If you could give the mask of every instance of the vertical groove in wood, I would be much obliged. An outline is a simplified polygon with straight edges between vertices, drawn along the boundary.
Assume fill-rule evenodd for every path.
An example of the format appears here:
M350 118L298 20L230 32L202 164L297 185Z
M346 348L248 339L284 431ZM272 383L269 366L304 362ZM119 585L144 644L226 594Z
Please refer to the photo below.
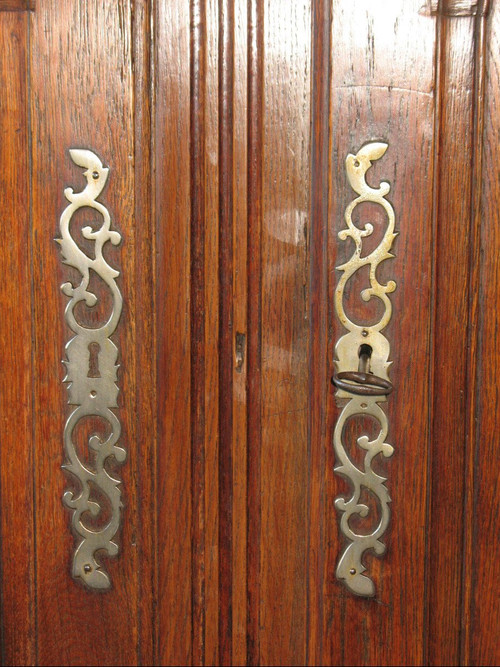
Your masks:
M219 527L219 586L220 590L219 607L219 665L233 665L232 650L232 623L233 507L233 464L232 460L233 446L233 351L234 347L233 314L233 100L234 54L234 6L232 0L222 0L220 4L219 25L219 81L219 167L220 171L219 190L219 323L220 337L219 360Z
M472 586L474 567L473 551L474 547L474 527L476 523L474 500L475 474L475 459L479 432L478 425L479 410L478 391L480 376L479 352L481 285L481 224L483 183L482 179L485 93L486 57L486 31L488 2L485 0L475 20L473 101L474 109L472 147L473 152L471 170L472 186L470 194L470 226L471 230L468 268L471 286L468 297L468 336L466 412L466 442L464 466L464 481L463 512L464 520L461 611L461 654L460 665L471 665L471 652Z
M30 175L31 169L29 98L29 19L25 13L0 13L0 182L1 204L0 233L3 240L0 255L2 278L0 286L0 419L2 427L0 459L0 658L3 664L34 664L36 656L35 560L33 486L33 460L34 446L32 436L33 402L32 390L33 374L33 349L31 309L32 284L31 203Z
M330 84L330 41L331 19L329 0L314 0L312 8L312 76L311 203L309 280L310 284L310 315L311 337L309 347L308 459L308 543L306 569L307 573L307 643L306 664L318 665L323 663L323 628L324 608L323 595L326 572L324 546L325 534L325 451L329 444L326 438L326 411L329 397L328 320L328 191L329 187L328 170L328 119Z
M439 173L438 166L441 111L441 102L442 50L443 43L442 34L442 18L439 14L435 20L435 38L433 64L434 68L434 84L435 96L434 103L432 159L431 169L433 189L432 196L432 237L436 239L437 225L439 181ZM430 535L430 521L432 501L432 465L433 447L431 446L427 455L426 473L428 481L425 492L425 525L429 527L425 533L425 557L424 568L423 609L424 619L422 631L422 652L423 658L427 664L429 660L429 640L430 620L429 589L431 585L430 576L430 564L429 560L431 544ZM435 329L437 313L436 302L436 268L438 257L436 243L432 249L431 270L430 319L428 323L428 333L430 341L430 352L432 359L430 366L427 402L428 430L432 438L433 407L434 403L436 360Z
M157 537L156 533L157 501L157 441L156 390L157 382L155 361L151 352L156 347L156 308L154 284L156 273L156 236L154 232L154 211L155 191L152 143L154 139L152 112L154 101L152 43L154 13L148 0L134 0L132 18L132 54L134 69L134 163L135 167L134 190L134 219L137 236L136 246L138 259L135 269L135 282L137 293L137 321L148 323L142 329L136 340L137 367L136 382L136 399L138 458L138 505L139 527L137 538L138 546L139 573L137 607L138 629L138 664L158 664L157 647Z
M205 571L205 665L220 664L219 628L224 617L221 601L222 589L225 585L224 573L219 564L219 473L220 465L219 442L219 417L220 313L219 248L220 222L220 190L219 181L222 177L220 166L220 111L219 106L220 92L220 60L219 33L221 8L218 0L208 0L205 11L206 27L204 32L205 46L205 127L204 132L205 198L204 202L205 232L204 272L205 276L205 438Z
M465 489L463 500L463 517L464 523L462 569L461 623L460 644L460 665L469 665L471 649L471 615L473 568L474 527L476 520L474 513L475 459L477 448L479 403L477 395L479 380L479 350L478 343L480 335L480 275L481 247L482 145L484 115L485 33L485 19L480 16L476 18L475 45L474 102L475 106L473 136L472 187L470 196L471 228L469 259L469 275L472 288L469 292L468 305L468 335L466 412L466 442L463 480Z
M498 109L500 97L500 79L498 65L498 55L500 51L500 8L498 3L491 3L491 14L486 21L477 19L476 78L478 104L475 130L476 152L474 168L474 190L471 208L473 220L476 224L472 260L475 270L479 272L479 293L473 302L470 315L477 314L477 318L471 321L474 330L471 340L471 354L476 348L477 354L471 360L471 401L469 456L468 478L473 477L472 491L467 498L466 510L469 529L466 541L467 594L464 601L464 607L468 606L469 623L464 640L464 663L474 665L497 665L500 660L498 637L498 621L500 614L496 553L500 534L499 514L498 435L500 428L498 405L499 401L500 358L498 354L498 336L500 329L500 265L498 260L500 248L500 187L498 174L500 135L498 121Z
M247 356L248 338L247 315L248 306L247 253L247 183L248 156L247 108L248 84L247 77L248 59L247 55L248 43L247 21L248 0L238 0L234 3L233 24L234 71L233 86L233 160L232 168L233 210L233 339L235 345L233 368L233 467L232 500L233 504L232 527L233 532L232 593L232 621L233 639L232 643L233 663L237 665L246 665L247 625L247 393ZM237 341L240 347L236 349Z
M29 158L29 173L28 180L29 202L29 249L30 277L30 320L31 342L30 368L31 384L30 394L31 422L30 434L32 443L31 452L31 463L32 467L31 482L33 551L32 572L32 580L30 594L30 602L32 599L33 628L32 626L34 664L39 664L39 631L38 588L36 563L38 551L37 545L38 541L35 518L37 511L36 503L37 499L36 485L37 471L34 464L36 459L36 422L33 412L36 398L35 393L35 297L34 274L33 266L34 258L33 240L34 236L33 205L33 188L34 184L33 161L33 124L31 100L33 96L32 85L32 15L29 15L27 23L28 48L27 57L27 94L26 101L28 121L27 125Z
M463 497L466 491L464 480L466 430L467 355L450 352L467 349L468 294L477 287L470 283L469 266L469 243L472 232L469 217L472 177L472 158L474 66L474 19L470 17L453 18L438 15L438 34L436 70L436 88L437 92L435 122L434 177L433 312L433 375L430 386L432 445L430 452L426 573L427 582L423 601L428 615L425 637L428 664L458 664L460 660L461 597L462 591L462 554L455 546L463 542L464 528L462 521L449 521L449 503L451 497ZM455 443L453 447L443 447L443 443ZM457 136L462 139L457 147Z
M261 537L261 452L262 438L261 413L262 409L261 386L261 337L262 315L261 284L262 176L262 153L263 131L262 105L263 87L263 47L264 39L263 16L263 0L248 0L248 158L247 185L248 207L247 211L248 229L248 316L248 351L247 370L248 374L247 455L247 586L247 658L249 665L260 665L260 559Z
M472 188L470 204L471 214L471 236L469 262L470 282L475 287L470 290L469 297L467 379L467 434L464 479L465 489L464 500L464 543L461 610L462 620L461 645L461 665L475 664L471 659L473 644L471 637L474 633L472 604L475 561L473 553L476 539L475 528L477 520L475 513L476 458L480 434L479 420L481 416L478 389L480 385L480 349L482 291L481 286L481 225L483 185L483 155L486 65L486 19L488 2L484 1L483 10L476 18L475 25L474 124L472 175Z
M205 212L205 94L204 83L206 74L205 59L206 39L205 35L206 17L205 0L191 0L190 11L191 52L190 57L190 136L191 226L190 230L191 258L190 316L191 328L191 418L192 510L193 514L192 535L192 637L193 665L203 665L205 661L205 442L205 231L206 227Z

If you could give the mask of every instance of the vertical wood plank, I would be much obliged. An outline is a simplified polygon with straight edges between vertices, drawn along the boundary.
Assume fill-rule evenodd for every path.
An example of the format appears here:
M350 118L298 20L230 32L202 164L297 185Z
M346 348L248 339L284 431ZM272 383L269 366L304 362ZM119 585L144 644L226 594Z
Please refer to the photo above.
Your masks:
M461 352L467 349L468 334L469 290L474 290L469 274L469 261L471 228L468 223L472 180L472 168L474 93L474 19L470 17L457 18L439 15L436 83L437 97L435 153L436 157L435 188L434 299L432 445L430 456L431 477L429 481L430 508L426 557L428 597L427 662L434 665L460 664L461 597L462 593L462 551L456 547L463 542L463 521L450 521L450 498L463 498L465 494L465 458L467 374L467 355Z
M219 637L220 665L233 665L232 629L233 545L233 373L234 361L233 293L233 135L234 41L234 6L232 0L221 0L219 8L220 55L219 68L220 87L219 92L220 130L219 145L220 174L219 201L219 301L220 305L219 316L220 335L219 364L220 389L219 394L219 478L220 486L219 509L219 566L220 596Z
M326 500L326 452L331 445L327 423L328 398L330 391L330 360L328 356L330 333L328 315L328 209L329 171L328 167L329 125L331 7L329 0L314 0L312 7L312 64L311 201L309 287L310 293L309 403L308 408L308 472L310 479L308 490L308 545L306 569L307 573L307 649L306 664L320 665L323 658L323 624L325 569L326 564L325 551L326 521L332 520L325 516Z
M247 252L248 312L247 316L248 332L247 374L248 380L247 404L247 534L247 658L249 665L259 665L261 652L260 642L261 548L261 522L262 398L262 351L261 338L262 316L261 268L262 232L262 193L263 181L262 166L263 116L261 112L264 80L264 31L263 14L264 0L249 0L248 7L248 113L247 224Z
M500 138L498 119L498 107L500 96L499 54L500 50L500 8L498 3L491 3L491 11L486 29L481 19L476 29L479 43L485 40L486 50L485 64L486 68L484 118L484 131L482 147L482 169L476 168L474 188L482 187L479 267L480 273L480 289L478 297L478 319L479 325L475 380L476 392L469 397L475 401L475 417L473 445L473 494L469 501L470 545L464 571L470 586L470 627L463 629L468 636L465 648L464 663L474 665L496 665L500 660L498 641L499 596L494 554L497 550L500 535L499 520L498 434L500 430L500 419L498 410L500 363L497 343L500 321L498 305L500 301L500 269L498 259L500 248L500 184L498 171ZM479 52L477 65L480 70L483 63ZM479 116L478 127L480 133L482 120Z
M30 229L30 192L29 183L30 165L28 95L28 19L26 14L5 12L0 14L0 194L1 202L0 231L3 241L0 256L2 279L0 286L0 383L0 416L2 427L0 454L0 576L0 660L2 664L17 665L33 664L35 660L35 627L36 599L34 595L34 571L35 549L33 526L34 509L33 499L32 377L31 287L32 283Z
M219 380L221 359L220 342L220 304L222 292L220 282L220 235L223 228L220 195L221 188L219 180L223 178L223 173L220 137L224 131L225 124L220 107L220 72L222 56L220 42L221 5L217 0L209 0L206 5L206 26L203 38L205 42L205 64L204 97L206 106L204 115L205 135L203 159L205 174L205 188L204 211L205 224L204 257L205 302L204 306L205 328L205 385L204 389L205 411L205 550L206 554L204 566L205 588L205 665L221 665L223 648L220 639L222 623L231 623L223 597L227 579L229 575L220 556L221 524L224 519L225 500L220 485L220 477L225 466L230 465L221 449L220 420L220 405L221 395L225 388Z
M233 205L233 340L234 347L233 380L233 451L232 461L233 467L232 498L233 505L232 524L232 633L233 665L243 665L247 664L247 541L247 440L246 436L247 422L247 344L249 335L247 324L248 292L247 261L247 141L248 137L247 114L248 84L247 68L248 30L247 16L248 0L237 0L234 4L233 23L234 74L233 85L233 148L232 171Z
M156 87L155 128L157 271L156 280L157 317L158 437L158 598L159 636L158 657L161 665L192 664L191 540L192 512L191 504L190 355L190 150L190 9L188 0L176 0L176 2L158 2L156 9L155 48Z
M425 572L427 458L429 450L429 407L431 298L432 170L433 143L435 19L419 13L420 3L410 0L389 5L383 2L361 2L350 5L334 0L332 7L331 65L332 69L330 123L331 128L329 218L329 301L333 304L333 292L338 276L334 269L352 254L352 248L338 241L337 233L343 226L344 207L355 197L345 177L344 158L371 140L384 140L390 145L384 157L372 165L368 179L374 185L385 179L391 183L390 200L395 208L398 237L395 244L395 259L384 263L378 270L379 281L396 280L397 290L392 296L393 316L384 333L391 343L392 377L396 388L385 406L389 417L389 442L395 446L394 458L376 462L377 472L388 478L387 486L392 500L390 526L384 538L389 550L381 560L367 555L366 562L378 590L375 599L355 598L335 578L336 563L343 545L338 527L338 516L333 504L334 497L348 494L346 483L332 473L335 463L331 445L327 452L328 530L326 539L328 567L325 593L323 663L328 664L421 664L423 660ZM369 321L374 315L373 303L363 306L358 293L365 286L363 282L352 289L349 311L356 321ZM344 332L335 317L330 320L335 340ZM359 220L361 226L369 219Z
M307 0L298 3L267 1L264 6L264 82L261 112L263 116L262 159L262 210L261 281L262 317L260 330L262 359L261 536L260 627L260 659L263 664L305 664L306 575L305 568L307 473L308 340L308 261L307 244L309 220L310 147L310 80L311 6Z
M191 0L190 5L190 191L191 209L190 232L190 305L191 357L191 425L192 529L191 533L192 567L192 665L202 665L205 661L205 627L206 619L205 596L205 492L206 488L205 465L205 431L206 413L205 398L206 382L205 333L205 251L206 226L205 207L206 185L205 144L206 98L205 94L206 62L206 3L202 0Z
M132 44L135 80L134 121L134 163L135 171L134 194L134 208L136 235L136 257L135 274L137 335L135 341L137 360L135 395L137 422L137 454L138 514L140 518L137 532L139 576L137 617L138 629L138 663L146 665L157 664L157 557L157 495L156 482L157 448L156 360L153 352L156 348L156 307L155 303L156 247L154 204L154 189L152 105L154 101L152 49L151 34L153 14L150 0L135 0L132 18Z
M90 662L136 664L138 640L137 486L136 388L136 326L134 184L133 84L131 50L131 10L127 1L104 6L92 2L44 3L33 14L32 86L33 154L33 184L34 310L36 378L35 383L36 514L38 542L37 570L38 628L38 659L40 663L86 664ZM127 451L127 463L120 468L124 502L119 557L107 562L114 587L103 596L83 589L70 578L70 561L75 542L69 530L69 517L60 499L68 483L60 468L63 459L62 431L67 409L67 391L61 382L63 374L60 362L64 345L70 334L63 321L64 300L58 287L67 277L53 240L58 234L58 219L64 206L63 188L71 183L77 190L82 183L82 171L70 162L67 150L72 146L92 148L110 168L109 184L102 196L111 213L113 223L123 236L123 245L109 252L111 264L119 266L124 309L115 339L120 350L119 395L119 415L123 425L122 441ZM147 563L141 563L140 576L149 577Z
M10 12L17 11L22 12L35 9L35 0L0 0L0 12Z

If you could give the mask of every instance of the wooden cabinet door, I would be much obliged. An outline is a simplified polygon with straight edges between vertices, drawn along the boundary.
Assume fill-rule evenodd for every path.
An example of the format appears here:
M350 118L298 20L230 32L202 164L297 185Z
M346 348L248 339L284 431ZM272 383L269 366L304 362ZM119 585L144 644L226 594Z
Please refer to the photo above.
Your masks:
M7 665L175 665L493 665L498 663L498 451L499 207L499 3L463 0L0 0L0 176L3 279L0 284L0 395L1 663ZM346 175L345 158L373 141L388 147L366 174L372 189L387 180L397 228L391 257L376 270L380 284L395 280L392 318L383 332L390 344L392 393L384 404L394 456L374 459L373 467L383 478L392 500L385 555L365 554L363 565L376 586L374 597L356 596L336 578L337 561L346 545L334 499L349 496L350 485L335 472L334 430L340 411L332 384L336 341L346 332L334 312L335 287L355 245L338 234L345 226L344 211L356 196ZM110 588L97 591L71 569L77 542L63 494L82 490L77 479L61 466L68 463L63 438L65 423L75 406L61 361L73 333L67 323L62 283L82 280L58 243L61 215L93 175L71 149L92 152L110 172L98 196L122 242L103 249L124 302L119 324L109 336L118 351L118 404L109 408L120 422L125 462L109 456L105 471L119 482L117 553L96 552L97 567L109 576ZM88 438L107 439L110 427L97 416L83 418L74 433L75 454L91 471L97 462ZM73 216L70 233L91 262L97 251L95 214L83 205ZM350 314L361 323L380 316L380 300L359 298L369 279L362 271L345 293ZM112 307L108 289L90 272L97 303L75 310L83 327L99 327ZM379 244L387 224L378 207L364 202L352 217L355 226L374 225L364 253ZM345 430L346 447L356 466L364 466L357 437L378 433L374 420L355 418ZM82 522L97 532L110 521L110 499L89 483L90 499L101 507L96 518L83 513ZM381 507L365 490L369 513L355 528L366 533L378 523ZM90 362L87 377L100 377L101 352Z

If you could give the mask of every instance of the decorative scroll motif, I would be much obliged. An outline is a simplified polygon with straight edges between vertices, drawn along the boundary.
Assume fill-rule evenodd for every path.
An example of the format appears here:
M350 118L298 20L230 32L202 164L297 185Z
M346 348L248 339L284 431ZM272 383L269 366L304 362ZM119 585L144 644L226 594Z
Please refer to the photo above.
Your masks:
M66 491L63 498L65 505L72 510L72 527L77 539L77 545L73 558L72 575L93 589L110 589L110 578L96 559L96 552L100 551L114 557L118 552L118 545L112 541L120 526L121 500L120 482L109 474L105 466L111 456L118 463L122 463L126 456L125 450L117 445L121 431L121 423L112 408L117 408L118 388L116 384L118 348L110 339L117 327L122 309L122 297L115 280L120 274L107 263L103 255L103 247L109 240L113 246L121 242L121 234L111 230L110 216L106 207L96 200L103 190L109 171L91 150L71 149L69 154L75 164L86 169L84 175L88 183L82 192L75 193L72 188L66 188L64 193L69 203L60 218L61 238L57 240L61 247L63 263L78 270L82 277L79 286L66 281L61 287L63 293L70 298L65 311L66 323L76 335L66 344L66 375L63 381L68 383L69 404L75 407L67 419L64 431L64 442L66 461L63 467L75 477L78 483L78 491ZM77 305L83 301L89 308L97 304L97 296L88 289L92 271L104 282L112 296L112 310L107 321L98 328L86 328L77 319ZM75 428L84 418L98 417L108 425L109 435L90 435L87 446L95 455L95 465L81 462L75 444ZM77 245L71 234L70 223L75 213L84 206L93 209L102 217L102 225L95 232L91 226L82 227L82 237L94 242L95 259L90 257ZM102 529L88 526L90 517L97 519L105 516L106 520Z
M388 182L381 182L379 189L370 187L365 180L365 176L373 161L382 157L388 147L386 143L374 142L362 147L356 155L349 154L346 159L346 169L350 185L358 195L348 206L345 212L346 228L339 232L340 240L352 239L355 246L354 254L347 262L336 268L342 272L335 293L335 308L340 321L349 332L339 339L335 348L337 359L335 363L337 372L334 381L338 388L336 396L347 401L340 414L334 432L334 447L338 464L334 470L349 480L352 486L351 498L338 497L335 502L336 508L342 513L340 523L342 533L349 541L338 562L336 576L354 593L361 596L375 596L375 587L372 579L364 575L363 554L371 549L380 557L386 550L385 544L380 541L387 527L390 516L389 504L391 500L385 484L386 479L372 471L372 460L379 454L389 458L393 453L393 447L385 442L388 430L387 416L380 406L392 388L388 375L390 346L382 331L390 321L392 308L388 295L396 289L396 283L391 280L385 286L379 283L376 276L377 268L381 262L395 256L390 252L394 239L395 214L391 205L385 198L391 188ZM351 277L362 267L369 267L370 286L360 293L365 303L375 296L383 303L384 311L379 321L371 324L356 324L347 315L344 306L344 290ZM372 202L384 207L388 222L385 234L379 245L369 254L362 256L362 240L373 233L373 225L367 222L362 230L353 224L352 215L355 208L363 202ZM379 435L372 441L365 434L357 439L357 443L366 452L362 471L351 461L344 446L343 439L345 422L358 415L374 417L380 425ZM357 534L350 525L354 515L364 518L369 514L369 507L361 502L362 493L367 490L376 497L380 519L377 527L370 534ZM353 380L352 384L338 380L339 376Z

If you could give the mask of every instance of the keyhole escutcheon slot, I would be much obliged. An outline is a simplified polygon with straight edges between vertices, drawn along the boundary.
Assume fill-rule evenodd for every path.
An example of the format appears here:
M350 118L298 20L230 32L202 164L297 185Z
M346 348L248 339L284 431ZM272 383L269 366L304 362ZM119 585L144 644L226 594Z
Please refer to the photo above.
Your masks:
M87 376L89 378L100 378L101 376L99 369L99 353L101 348L98 342L93 342L88 345L89 353L89 368Z

